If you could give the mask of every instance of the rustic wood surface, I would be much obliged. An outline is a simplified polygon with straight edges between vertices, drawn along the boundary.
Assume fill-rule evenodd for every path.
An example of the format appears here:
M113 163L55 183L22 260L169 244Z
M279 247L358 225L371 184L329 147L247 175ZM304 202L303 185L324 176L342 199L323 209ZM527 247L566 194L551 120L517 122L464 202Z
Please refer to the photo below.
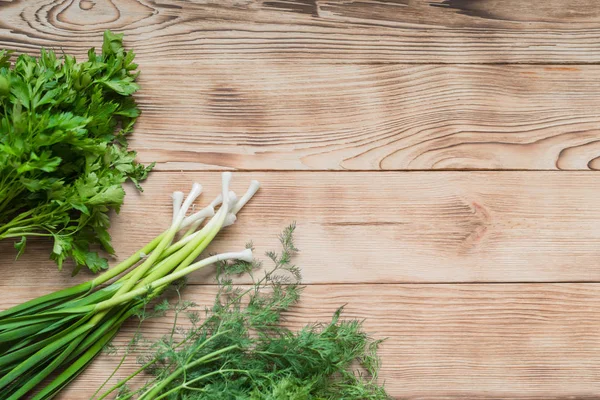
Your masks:
M168 224L169 193L197 181L206 187L206 200L217 191L219 170L242 170L234 175L234 187L240 192L252 177L263 182L263 189L212 249L230 249L252 238L260 251L274 247L277 233L290 221L298 221L299 262L308 285L301 305L288 315L293 327L329 318L338 305L347 304L347 317L366 319L365 327L374 337L388 337L382 348L382 378L392 396L402 399L600 399L600 207L598 199L600 149L600 3L592 0L561 1L557 0L384 0L362 1L316 0L249 1L115 0L0 0L0 47L35 54L44 46L83 56L90 46L99 46L104 28L125 33L126 45L135 49L142 72L138 99L143 112L131 141L142 162L159 162L141 195L130 187L121 214L114 217L113 234L118 256L124 257ZM15 262L11 243L1 243L0 309L89 277L84 274L72 279L46 259L48 244L33 241L23 258ZM112 371L116 358L102 355L59 399L86 400ZM211 300L210 271L193 275L185 296L201 304ZM158 337L168 329L169 318L150 322L143 330L150 337ZM126 342L134 332L132 323L116 339L117 344ZM120 377L136 365L129 359Z
M139 54L148 58L167 58L184 61L213 54L224 60L235 60L243 63L257 58L287 63L306 59L317 63L332 60L339 63L407 62L414 63L593 63L600 61L600 6L593 0L573 0L566 3L562 0L487 0L483 1L465 0L273 0L217 0L195 1L173 0L69 0L65 1L31 0L2 0L0 45L33 51L39 46L58 47L83 53L105 28L126 32Z
M417 65L395 64L376 65L320 64L304 61L284 65L261 59L245 62L222 62L217 55L184 61L150 61L144 65L139 98L145 112L131 144L140 151L140 161L157 161L159 170L222 169L263 169L360 170L493 169L577 170L600 169L600 115L600 66ZM196 71L201 71L201 77L189 84Z
M313 284L352 283L535 282L600 281L600 204L597 197L600 175L588 172L459 172L285 172L234 172L232 187L241 194L251 179L259 179L263 187L249 205L242 210L235 225L229 227L208 251L224 251L243 247L247 241L253 240L260 254L277 247L277 234L290 222L297 221L298 264L303 267L305 283ZM220 172L161 172L152 175L140 194L131 186L120 216L114 218L113 239L117 254L123 259L168 227L171 217L170 192L190 187L195 180L203 185L204 192L197 204L209 203L220 190ZM12 259L14 251L11 242L0 243L6 266L3 276L13 284L26 284L43 274L44 278L40 285L66 285L73 282L68 273L57 274L55 265L46 261L51 245L44 241L28 244L28 250L17 262ZM203 272L191 274L191 283L204 283L212 274ZM90 278L82 273L79 280ZM37 268L23 268L30 264Z

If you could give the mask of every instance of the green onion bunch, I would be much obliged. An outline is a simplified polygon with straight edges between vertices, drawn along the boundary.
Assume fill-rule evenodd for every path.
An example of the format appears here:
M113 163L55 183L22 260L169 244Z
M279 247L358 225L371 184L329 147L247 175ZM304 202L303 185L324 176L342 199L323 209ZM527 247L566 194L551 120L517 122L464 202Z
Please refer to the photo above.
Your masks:
M141 249L110 270L90 281L34 299L0 313L0 399L16 400L37 389L31 398L36 400L52 398L84 369L114 337L123 323L161 293L172 283L183 278L191 272L212 264L229 260L253 261L252 251L248 249L238 252L219 254L195 261L223 228L235 222L236 215L258 190L259 183L253 180L248 190L240 199L228 189L232 173L224 172L222 178L222 192L211 204L197 212L187 215L194 202L201 192L201 186L195 183L185 199L182 192L173 193L173 219L170 227ZM54 372L50 381L43 381Z

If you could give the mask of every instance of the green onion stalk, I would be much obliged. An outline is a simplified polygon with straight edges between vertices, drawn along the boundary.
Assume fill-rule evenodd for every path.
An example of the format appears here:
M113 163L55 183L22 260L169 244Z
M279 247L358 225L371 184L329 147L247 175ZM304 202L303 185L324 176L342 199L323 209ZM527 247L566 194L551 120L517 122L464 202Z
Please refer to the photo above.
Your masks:
M197 270L218 262L229 260L251 261L253 257L250 248L242 251L214 255L200 260L196 260L221 230L236 221L236 215L258 190L260 184L253 180L248 190L240 199L229 188L232 173L226 172L222 174L222 192L211 204L197 212L187 215L202 190L201 186L195 183L187 197L180 192L173 193L173 219L170 227L124 261L91 281L45 295L0 312L0 399L16 400L33 391L32 400L50 399L85 369L118 332L122 324L131 316L135 314L150 300L158 296L172 283ZM46 380L51 373L55 373L50 381Z

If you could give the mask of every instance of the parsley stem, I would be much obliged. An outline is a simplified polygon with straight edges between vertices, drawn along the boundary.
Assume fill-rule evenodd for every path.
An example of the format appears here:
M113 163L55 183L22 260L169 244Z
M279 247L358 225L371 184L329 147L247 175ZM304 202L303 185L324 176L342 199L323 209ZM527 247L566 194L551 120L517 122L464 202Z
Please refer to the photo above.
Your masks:
M55 236L49 233L46 233L48 234L33 232L27 231L23 231L21 232L17 231L16 233L5 234L1 235L1 238L5 239L12 238L18 238L23 236L34 237L50 237Z

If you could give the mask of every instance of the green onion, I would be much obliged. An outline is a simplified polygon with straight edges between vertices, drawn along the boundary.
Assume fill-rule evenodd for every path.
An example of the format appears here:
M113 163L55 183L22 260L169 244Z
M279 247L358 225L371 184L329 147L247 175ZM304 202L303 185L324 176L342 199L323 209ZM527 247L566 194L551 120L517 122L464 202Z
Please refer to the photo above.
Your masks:
M173 219L170 227L124 261L107 272L88 282L36 298L0 313L0 391L5 399L18 399L35 389L39 389L40 383L55 371L61 371L45 387L34 394L32 399L50 399L82 371L116 334L123 323L152 299L158 296L172 283L194 271L215 263L230 260L252 261L252 252L249 248L242 251L219 254L195 261L222 229L236 220L235 215L249 201L259 188L258 182L253 181L245 195L238 199L235 193L229 191L231 173L227 172L222 174L222 193L207 207L191 215L185 216L202 190L200 184L194 184L185 201L181 192L173 193ZM180 239L175 238L180 231L184 232ZM203 227L202 224L206 218L211 218Z

